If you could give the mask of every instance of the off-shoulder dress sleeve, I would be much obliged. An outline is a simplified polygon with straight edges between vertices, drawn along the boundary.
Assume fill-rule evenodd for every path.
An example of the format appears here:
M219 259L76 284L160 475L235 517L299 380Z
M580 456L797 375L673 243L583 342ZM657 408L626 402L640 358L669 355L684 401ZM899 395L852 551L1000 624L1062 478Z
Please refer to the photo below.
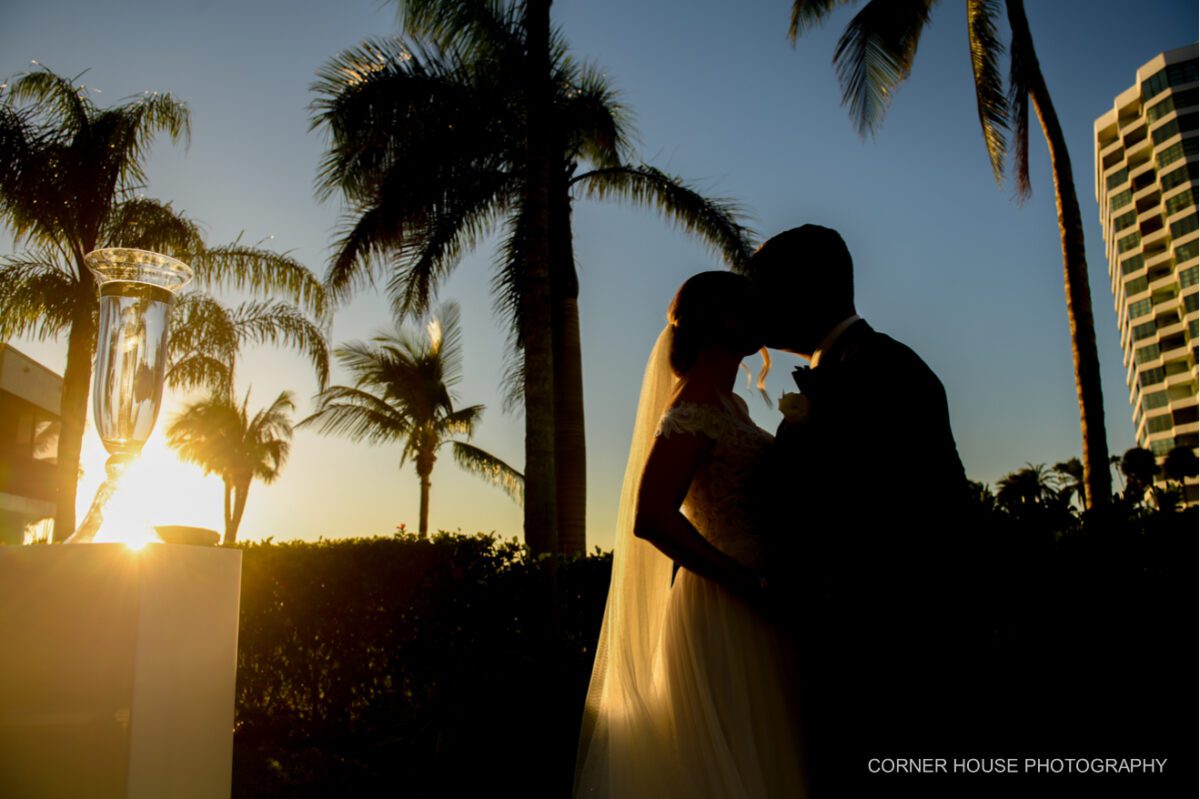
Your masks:
M660 420L656 435L666 437L676 433L694 433L703 435L712 439L717 439L727 422L725 415L718 409L711 406L693 403L681 403L666 410Z

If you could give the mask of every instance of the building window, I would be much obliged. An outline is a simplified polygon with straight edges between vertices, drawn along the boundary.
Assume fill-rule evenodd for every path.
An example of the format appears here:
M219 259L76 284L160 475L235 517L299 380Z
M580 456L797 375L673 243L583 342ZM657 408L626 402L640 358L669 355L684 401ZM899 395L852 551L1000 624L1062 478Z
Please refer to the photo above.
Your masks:
M1134 341L1143 340L1152 336L1156 333L1157 327L1156 322L1153 321L1141 324L1134 327L1132 333L1132 337Z
M1172 438L1163 440L1151 442L1150 449L1156 457L1160 457L1165 456L1174 446L1174 442Z
M1169 413L1162 415L1147 417L1147 431L1150 433L1158 433L1168 431L1173 427L1172 417Z
M1194 319L1189 322L1189 335L1191 340L1195 341L1200 335L1198 332L1198 324L1200 320Z
M1182 142L1177 142L1157 154L1157 163L1160 168L1183 158L1184 152Z
M1166 406L1169 402L1168 396L1166 391L1158 391L1145 395L1143 402L1143 406L1147 411Z
M1186 183L1189 179L1188 170L1186 165L1166 174L1162 177L1161 186L1164 192L1179 185Z
M1171 224L1171 234L1173 238L1178 238L1198 229L1198 220L1196 215L1192 214Z
M1196 240L1192 240L1175 248L1174 253L1175 263L1179 265L1191 259L1196 258L1200 251L1200 241Z
M1134 230L1134 232L1122 238L1117 241L1117 248L1119 253L1127 252L1140 244L1141 238L1140 232Z
M1197 311L1198 307L1197 300L1200 295L1193 293L1184 296L1183 301L1184 308L1186 313Z
M1161 144L1166 140L1171 137L1178 134L1180 130L1177 120L1172 120L1157 128L1153 131L1152 135L1155 145Z
M1186 189L1181 192L1169 198L1166 202L1166 208L1168 216L1172 215L1177 212L1194 204L1191 189Z
M1118 209L1128 204L1132 201L1132 193L1130 189L1126 189L1113 196L1110 200L1110 212Z
M1175 110L1175 106L1171 95L1162 100L1147 109L1146 114L1148 121L1152 123Z
M1113 222L1113 228L1115 231L1119 231L1132 225L1137 221L1137 213L1134 209L1112 220Z
M1117 186L1127 181L1128 177L1128 168L1122 168L1108 177L1106 182L1108 190L1111 190Z
M1146 291L1150 285L1147 277L1138 277L1127 282L1125 288L1127 297L1131 297Z
M1142 99L1145 101L1159 94L1168 88L1168 80L1166 70L1161 70L1153 75L1143 83L1142 90Z
M1135 362L1139 364L1156 359L1160 353L1158 344L1156 343L1138 349L1135 353Z
M1140 253L1121 262L1122 275L1126 275L1144 268L1144 256Z
M1197 82L1197 60L1191 60L1169 65L1165 70L1167 83L1171 86L1179 86Z
M1155 367L1139 373L1138 378L1139 385L1142 389L1161 384L1165 379L1164 367Z
M1129 319L1135 319L1151 312L1152 308L1152 299L1145 299L1136 302L1129 305Z
M1200 273L1200 265L1194 265L1179 272L1179 277L1180 287L1184 288L1196 285L1198 277L1198 273ZM1192 242L1193 245L1197 242Z

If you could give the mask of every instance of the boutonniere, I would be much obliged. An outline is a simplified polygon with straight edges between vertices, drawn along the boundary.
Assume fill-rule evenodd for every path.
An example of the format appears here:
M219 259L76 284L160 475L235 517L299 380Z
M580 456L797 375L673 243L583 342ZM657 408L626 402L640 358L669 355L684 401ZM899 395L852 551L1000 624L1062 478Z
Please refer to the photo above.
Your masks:
M794 392L784 392L781 397L779 403L779 408L786 421L790 423L798 423L806 421L811 413L811 401L809 397L803 394Z

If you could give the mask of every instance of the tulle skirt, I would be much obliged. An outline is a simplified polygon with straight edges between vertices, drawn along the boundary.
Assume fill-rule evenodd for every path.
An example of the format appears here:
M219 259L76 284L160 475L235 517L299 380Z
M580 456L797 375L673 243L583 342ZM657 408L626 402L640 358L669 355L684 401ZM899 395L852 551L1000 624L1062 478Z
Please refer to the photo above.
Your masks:
M657 698L663 724L656 734L665 737L675 759L666 775L676 796L698 799L798 799L807 795L796 680L800 655L797 644L746 602L720 584L680 568L672 588L664 624L661 655L662 679ZM663 751L658 747L647 747L647 751Z

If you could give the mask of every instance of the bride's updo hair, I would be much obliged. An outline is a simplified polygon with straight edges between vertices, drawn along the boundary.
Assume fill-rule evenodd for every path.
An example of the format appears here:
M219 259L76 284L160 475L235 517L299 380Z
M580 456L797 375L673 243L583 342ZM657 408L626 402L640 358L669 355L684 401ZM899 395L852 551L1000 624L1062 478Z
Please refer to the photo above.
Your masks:
M762 343L752 322L757 316L752 283L745 276L725 271L709 271L696 274L684 282L670 304L667 316L673 329L669 359L672 371L681 378L691 369L702 352L713 346L723 346L749 354L761 347ZM765 364L759 380L760 389L770 362L763 349Z

